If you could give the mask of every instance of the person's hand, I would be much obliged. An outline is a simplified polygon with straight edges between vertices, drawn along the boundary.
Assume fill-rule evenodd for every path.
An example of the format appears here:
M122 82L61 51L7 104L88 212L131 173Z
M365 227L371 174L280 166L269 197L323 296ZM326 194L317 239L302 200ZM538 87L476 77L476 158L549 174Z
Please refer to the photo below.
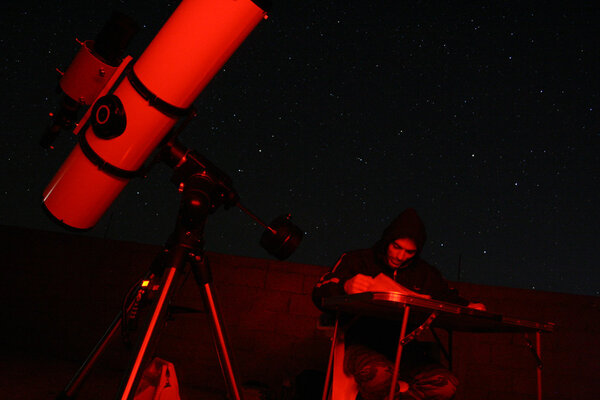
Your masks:
M486 306L482 303L470 303L466 306L469 308L471 308L482 311L486 311Z
M348 280L344 285L344 289L347 294L353 294L368 291L369 287L372 285L373 279L372 277L359 273L353 277Z

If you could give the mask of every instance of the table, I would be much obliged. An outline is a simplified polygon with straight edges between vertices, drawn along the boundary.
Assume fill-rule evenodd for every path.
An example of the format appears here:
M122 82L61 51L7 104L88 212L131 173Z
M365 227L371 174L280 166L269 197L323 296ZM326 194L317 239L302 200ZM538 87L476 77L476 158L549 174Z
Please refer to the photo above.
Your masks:
M529 332L536 334L536 347L532 350L537 359L537 399L541 400L541 355L540 336L541 332L552 332L555 324L548 322L537 322L474 309L431 299L410 296L394 292L365 292L356 294L331 297L323 300L323 307L328 310L347 314L372 316L402 321L400 336L390 391L389 400L393 400L394 388L397 380L403 346L423 330L438 327L449 331L489 333L493 332L497 333L502 332L510 333ZM336 324L323 396L323 400L327 398L330 389L333 363L333 350L335 345L338 328L338 318ZM422 324L418 329L407 335L406 330L410 318Z

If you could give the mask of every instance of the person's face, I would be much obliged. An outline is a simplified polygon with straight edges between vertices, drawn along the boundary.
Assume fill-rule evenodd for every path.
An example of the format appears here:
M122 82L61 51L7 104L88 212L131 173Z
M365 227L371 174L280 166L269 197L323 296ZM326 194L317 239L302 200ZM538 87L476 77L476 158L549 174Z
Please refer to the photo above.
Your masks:
M416 245L412 239L408 238L399 238L392 242L388 245L387 254L387 261L390 267L394 268L400 268L406 265L411 258L415 256L417 249Z

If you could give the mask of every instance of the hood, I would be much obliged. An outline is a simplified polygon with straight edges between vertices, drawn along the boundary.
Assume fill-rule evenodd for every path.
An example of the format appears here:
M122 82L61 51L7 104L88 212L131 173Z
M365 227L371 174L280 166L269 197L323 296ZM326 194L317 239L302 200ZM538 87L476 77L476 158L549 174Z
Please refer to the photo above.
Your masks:
M417 260L421 252L426 240L426 232L424 224L414 209L408 208L400 213L383 232L381 239L375 244L374 248L379 260L385 262L387 250L390 243L399 238L409 238L413 240L417 247L417 253L413 259L413 262Z

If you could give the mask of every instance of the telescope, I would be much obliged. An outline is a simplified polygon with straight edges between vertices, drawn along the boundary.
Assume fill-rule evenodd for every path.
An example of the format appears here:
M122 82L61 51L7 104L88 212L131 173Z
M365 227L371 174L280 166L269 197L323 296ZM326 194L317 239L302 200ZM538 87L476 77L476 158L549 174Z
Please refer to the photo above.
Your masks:
M183 145L177 137L195 114L192 104L212 78L261 20L267 18L266 5L255 0L183 0L137 60L122 53L137 29L136 24L128 17L116 12L94 41L80 42L81 48L59 83L64 96L41 140L42 146L50 148L59 131L72 128L79 140L44 191L42 205L53 220L70 229L87 230L93 227L131 179L143 175L157 162L163 162L173 169L172 180L181 193L178 218L164 250L147 274L129 293L139 293L127 303L58 398L73 400L88 373L120 326L136 318L141 296L147 295L155 300L119 391L121 400L135 399L137 389L167 317L171 300L190 269L199 287L212 330L223 375L231 399L242 400L212 284L212 274L203 247L204 227L208 216L222 206L226 209L236 206L265 228L259 244L280 261L289 257L300 243L303 234L288 215L277 217L268 226L242 205L229 177L207 158ZM80 112L85 114L76 122Z
M78 137L78 142L44 191L42 205L53 220L70 229L79 230L92 229L130 180L146 173L153 163L172 159L162 151L177 135L195 114L192 104L208 83L261 20L267 18L266 4L249 0L183 0L136 62L130 56L122 57L125 48L137 30L135 22L125 15L114 13L96 39L82 42L79 52L60 80L59 85L64 94L57 112L52 114L53 120L41 139L42 146L50 148L59 131L73 127L73 131ZM280 259L288 257L301 240L302 232L292 224L289 217L278 217L268 226L240 204L237 194L229 187L231 199L221 203L227 208L235 205L266 228L260 243L271 254ZM76 123L77 114L83 109L87 109L81 120ZM211 164L214 173L218 170ZM203 157L204 165L209 161Z

